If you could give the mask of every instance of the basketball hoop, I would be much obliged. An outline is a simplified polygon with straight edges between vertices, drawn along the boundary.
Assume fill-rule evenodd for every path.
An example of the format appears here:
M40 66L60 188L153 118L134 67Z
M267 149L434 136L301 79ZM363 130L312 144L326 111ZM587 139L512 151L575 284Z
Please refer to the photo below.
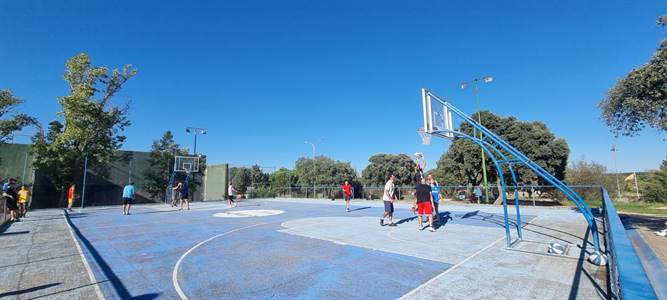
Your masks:
M424 132L424 131L421 127L418 131L418 133L420 136L422 140L422 144L425 145L430 145L431 143L431 134Z

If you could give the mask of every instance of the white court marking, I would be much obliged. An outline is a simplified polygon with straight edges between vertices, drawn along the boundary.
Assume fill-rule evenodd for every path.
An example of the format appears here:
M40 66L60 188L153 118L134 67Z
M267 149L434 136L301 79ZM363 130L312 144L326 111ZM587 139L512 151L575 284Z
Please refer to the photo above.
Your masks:
M260 217L276 215L284 213L284 211L280 210L240 210L236 211L229 211L225 212L217 213L213 215L214 217L225 218L231 218L254 217Z
M67 212L63 211L63 216L67 225L72 238L75 244L77 251L80 256L82 260L88 276L92 283L94 287L96 294L100 300L105 300L105 298L99 287L99 283L96 279L92 270L81 248L73 230L72 225L70 225L70 221L68 220L69 216L68 216Z
M399 298L397 300L403 300L414 294L428 285L452 271L476 256L489 249L499 242L507 238L504 234L503 236L489 244L489 245L477 251L468 257L452 266L440 274L436 276L407 293ZM525 223L522 227L528 226L526 225L531 224L540 217L538 216L534 218L529 222Z
M266 223L259 223L257 224L239 228L222 233L209 238L197 244L184 253L179 259L175 265L172 274L172 281L175 288L180 298L184 300L187 300L188 298L184 293L179 284L178 279L178 271L183 260L183 259L193 251L202 245L214 239L242 230L258 226L268 224Z

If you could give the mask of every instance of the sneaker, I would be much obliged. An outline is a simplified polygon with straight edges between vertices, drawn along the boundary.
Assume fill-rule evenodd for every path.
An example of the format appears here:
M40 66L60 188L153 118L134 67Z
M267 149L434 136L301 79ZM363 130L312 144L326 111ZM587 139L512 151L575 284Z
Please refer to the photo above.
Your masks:
M432 227L430 228L429 229L430 232L434 232L437 230Z
M126 212L123 212L123 215L126 215Z
M350 212L350 209L348 208L346 208L346 212Z
M380 219L380 225L383 226L384 226L384 219Z
M419 231L422 231L424 228L422 225L419 225Z
M657 231L653 233L656 234L656 235L666 237L667 235L667 230L663 230L661 231Z

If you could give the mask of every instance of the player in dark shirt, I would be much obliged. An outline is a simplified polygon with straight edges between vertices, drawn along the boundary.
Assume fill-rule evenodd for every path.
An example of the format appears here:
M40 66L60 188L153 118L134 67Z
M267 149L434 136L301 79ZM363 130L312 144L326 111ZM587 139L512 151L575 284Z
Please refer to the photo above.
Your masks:
M430 228L428 229L432 232L436 231L433 225L433 205L434 207L433 199L432 190L430 186L426 184L424 179L422 178L419 183L416 187L416 199L413 206L413 210L416 207L418 213L419 229L420 231L424 229L423 225L423 216L427 216Z
M11 218L10 221L20 221L18 213L18 194L15 189L16 180L12 177L8 182L4 183L2 187L2 197L4 197L6 202L6 208L9 210Z

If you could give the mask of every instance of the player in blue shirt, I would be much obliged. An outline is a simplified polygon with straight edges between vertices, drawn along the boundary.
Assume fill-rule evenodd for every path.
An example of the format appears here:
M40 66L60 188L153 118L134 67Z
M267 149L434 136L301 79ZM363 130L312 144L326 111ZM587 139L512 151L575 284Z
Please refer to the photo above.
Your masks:
M433 209L434 215L434 221L439 222L439 208L438 210L439 205L440 187L438 183L434 178L432 174L428 174L428 178L427 182L431 187L431 192L433 196L434 210Z
M133 185L133 182L129 182L123 189L123 195L122 193L123 200L123 214L125 215L129 215L130 213L130 208L131 204L135 197L135 189Z

